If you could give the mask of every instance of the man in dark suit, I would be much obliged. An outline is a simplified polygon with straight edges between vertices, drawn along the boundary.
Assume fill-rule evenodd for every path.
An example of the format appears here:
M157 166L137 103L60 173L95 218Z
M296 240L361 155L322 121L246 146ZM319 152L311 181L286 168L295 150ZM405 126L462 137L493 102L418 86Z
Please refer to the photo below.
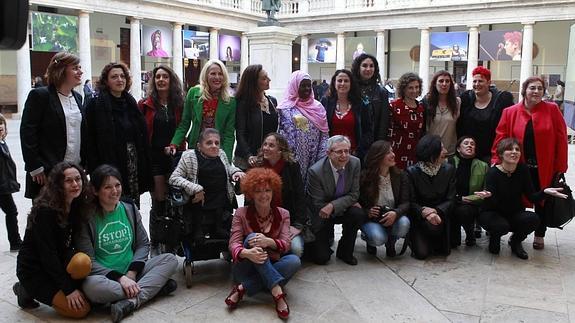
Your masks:
M316 240L310 248L311 257L316 264L324 264L328 262L333 252L330 247L330 243L333 239L334 224L343 224L342 236L338 244L336 256L348 264L356 266L357 260L353 254L357 232L363 222L365 216L358 202L359 194L360 162L358 158L350 155L351 144L348 138L339 134L328 139L327 146L327 156L321 159L308 169L308 179L307 192L312 212L312 228L316 236Z

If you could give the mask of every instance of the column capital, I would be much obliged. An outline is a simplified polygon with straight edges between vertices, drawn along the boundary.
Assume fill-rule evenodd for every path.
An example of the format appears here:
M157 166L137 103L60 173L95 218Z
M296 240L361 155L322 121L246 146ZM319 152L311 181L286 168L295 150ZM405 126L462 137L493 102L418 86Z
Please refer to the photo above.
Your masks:
M181 22L172 22L173 29L174 28L178 28L178 27L180 28L185 24Z
M81 15L88 15L92 13L94 13L94 11L90 10L80 9L79 11L78 9L78 13L79 17Z
M216 32L220 30L220 28L216 27L210 27L209 30L209 32Z
M478 28L481 26L478 24L471 24L466 26L471 29L472 28Z
M345 36L346 31L335 31L335 34L338 36Z
M304 38L309 38L309 34L305 33L304 33L299 36L303 38L306 37Z
M522 21L521 24L525 26L530 26L528 25L532 26L537 22L533 21Z
M377 34L381 33L385 33L387 30L384 28L377 28L379 29L375 29L374 32L378 33Z
M428 33L431 29L430 27L418 27L419 30L424 31L428 31Z
M136 16L132 16L127 18L130 20L131 23L141 22L140 21L144 18Z

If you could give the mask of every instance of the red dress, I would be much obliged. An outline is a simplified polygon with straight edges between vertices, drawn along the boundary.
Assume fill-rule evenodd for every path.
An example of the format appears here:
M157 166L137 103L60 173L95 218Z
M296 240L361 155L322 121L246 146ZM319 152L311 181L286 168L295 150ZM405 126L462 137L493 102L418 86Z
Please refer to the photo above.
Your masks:
M350 109L342 118L338 118L337 113L334 113L332 119L332 127L330 135L343 135L349 138L351 143L351 151L355 152L356 148L355 127L355 118L354 114Z
M400 98L393 101L390 106L390 110L391 119L388 137L396 156L397 167L404 169L416 163L415 150L416 145L424 132L425 126L424 114L425 110L423 104L419 103L416 108L411 108L405 104L404 100Z

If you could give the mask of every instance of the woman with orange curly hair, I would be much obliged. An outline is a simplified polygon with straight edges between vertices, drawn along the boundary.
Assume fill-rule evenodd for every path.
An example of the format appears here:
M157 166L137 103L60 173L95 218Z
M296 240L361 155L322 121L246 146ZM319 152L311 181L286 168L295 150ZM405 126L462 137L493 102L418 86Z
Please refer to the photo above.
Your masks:
M235 309L245 293L251 296L265 289L270 291L276 304L276 311L279 318L286 319L289 315L289 308L283 288L288 281L299 269L301 265L299 257L290 253L290 216L288 211L277 206L281 199L281 178L272 169L256 168L249 171L241 182L241 188L247 199L254 202L249 206L239 208L234 216L231 231L229 246L234 262L232 270L235 285L225 301L230 309Z

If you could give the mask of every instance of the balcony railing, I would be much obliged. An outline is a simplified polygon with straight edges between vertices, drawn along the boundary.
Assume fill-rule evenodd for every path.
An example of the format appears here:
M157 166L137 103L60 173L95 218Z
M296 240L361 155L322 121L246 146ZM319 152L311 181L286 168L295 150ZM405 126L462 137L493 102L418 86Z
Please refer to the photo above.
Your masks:
M343 13L358 12L374 10L389 10L407 8L425 8L432 7L469 4L509 2L509 0L282 0L282 5L279 13L279 17L291 17L310 14L320 14ZM266 15L262 11L262 0L179 0L188 3L193 3L239 11L259 15Z

